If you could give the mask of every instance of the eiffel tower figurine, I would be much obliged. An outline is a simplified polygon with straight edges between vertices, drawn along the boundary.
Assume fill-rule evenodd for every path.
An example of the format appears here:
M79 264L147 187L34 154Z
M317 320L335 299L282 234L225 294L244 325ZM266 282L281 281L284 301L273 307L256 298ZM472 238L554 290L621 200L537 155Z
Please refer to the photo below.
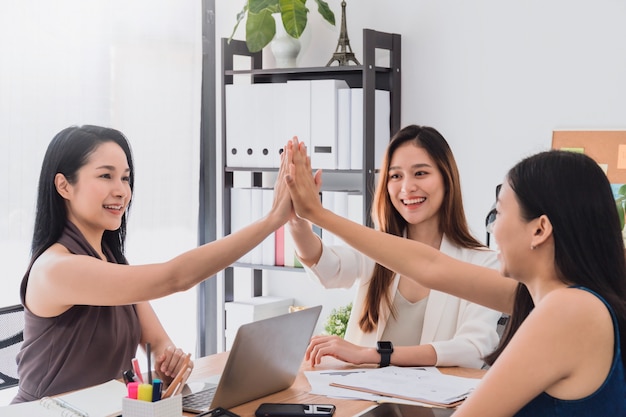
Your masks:
M341 4L342 8L341 29L338 44L336 49L331 59L326 65L327 67L331 65L334 61L337 61L339 66L344 66L349 65L349 62L352 61L357 65L361 65L355 56L351 49L347 32L345 13L346 6L346 2L343 0Z

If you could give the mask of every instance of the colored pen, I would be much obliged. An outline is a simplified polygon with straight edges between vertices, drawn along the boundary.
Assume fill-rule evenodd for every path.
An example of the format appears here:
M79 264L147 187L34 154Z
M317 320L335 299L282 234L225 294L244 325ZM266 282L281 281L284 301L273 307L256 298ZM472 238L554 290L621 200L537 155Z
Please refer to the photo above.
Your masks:
M128 398L135 399L137 400L139 383L137 382L130 382L127 386L128 394Z
M185 373L189 363L191 354L189 352L184 359L183 365L174 379L168 387L166 391L161 398L168 398L173 395L178 385L182 379Z
M153 388L151 384L147 384L143 383L139 385L137 399L143 401L152 402L153 394Z
M150 343L146 343L147 364L148 382L148 384L152 385L152 380L151 361L151 347Z
M155 402L161 400L162 391L162 387L163 383L160 379L155 378L152 383L152 388L153 386L152 393L152 401Z
M188 366L178 386L173 395L177 395L181 393L183 389L185 384L191 373L192 369Z
M143 383L143 376L142 376L140 368L138 359L137 358L133 358L131 362L132 362L132 365L134 372L138 379L140 383Z
M126 384L130 383L131 382L139 382L139 381L132 369L131 370L127 370L123 372L123 378Z

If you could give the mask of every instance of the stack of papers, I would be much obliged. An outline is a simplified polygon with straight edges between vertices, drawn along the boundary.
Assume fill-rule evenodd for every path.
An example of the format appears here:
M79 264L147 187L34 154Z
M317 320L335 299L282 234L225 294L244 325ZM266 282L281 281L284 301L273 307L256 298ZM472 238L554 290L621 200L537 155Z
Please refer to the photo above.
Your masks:
M386 368L368 369L312 371L305 372L314 393L330 396L350 398L358 398L375 401L382 401L394 399L447 407L453 407L466 398L476 387L480 383L479 379L460 377L442 374L433 367L422 367L412 368L391 366Z

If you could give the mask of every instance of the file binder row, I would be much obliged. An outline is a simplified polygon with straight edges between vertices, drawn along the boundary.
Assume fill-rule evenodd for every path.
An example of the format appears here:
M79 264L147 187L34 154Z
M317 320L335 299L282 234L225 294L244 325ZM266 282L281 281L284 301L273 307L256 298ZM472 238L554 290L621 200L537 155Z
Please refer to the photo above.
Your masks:
M267 214L271 210L273 199L273 189L254 187L250 188L231 188L231 233L239 230ZM295 254L295 245L290 233L283 226L265 239L262 243L240 258L238 262L247 264L258 265L295 267L302 267ZM354 221L363 224L363 195L356 191L322 191L322 205L342 216L349 218ZM331 233L314 228L314 232L320 236L325 244L330 245L345 244Z
M231 167L279 168L281 148L295 135L309 147L313 169L331 169L360 170L363 166L363 89L349 88L345 80L295 80L284 83L230 84L226 87L226 127L226 166ZM375 95L376 118L375 163L379 164L390 137L390 100L388 91L376 90Z

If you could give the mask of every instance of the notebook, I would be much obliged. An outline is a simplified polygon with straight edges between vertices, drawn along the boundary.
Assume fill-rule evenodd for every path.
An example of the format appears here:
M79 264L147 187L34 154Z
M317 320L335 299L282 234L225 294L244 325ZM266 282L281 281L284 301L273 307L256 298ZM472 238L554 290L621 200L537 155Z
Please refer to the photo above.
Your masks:
M126 384L117 380L112 380L102 384L54 397L45 397L39 400L10 405L5 407L0 407L0 417L18 417L31 416L42 417L46 416L83 417L101 417L120 416L122 409L122 398L127 395Z
M238 330L223 371L217 384L212 380L204 381L200 383L188 383L183 390L183 410L190 412L199 413L218 407L231 408L282 390L291 386L295 380L303 360L305 352L320 314L322 307L316 306L302 310L242 325Z

